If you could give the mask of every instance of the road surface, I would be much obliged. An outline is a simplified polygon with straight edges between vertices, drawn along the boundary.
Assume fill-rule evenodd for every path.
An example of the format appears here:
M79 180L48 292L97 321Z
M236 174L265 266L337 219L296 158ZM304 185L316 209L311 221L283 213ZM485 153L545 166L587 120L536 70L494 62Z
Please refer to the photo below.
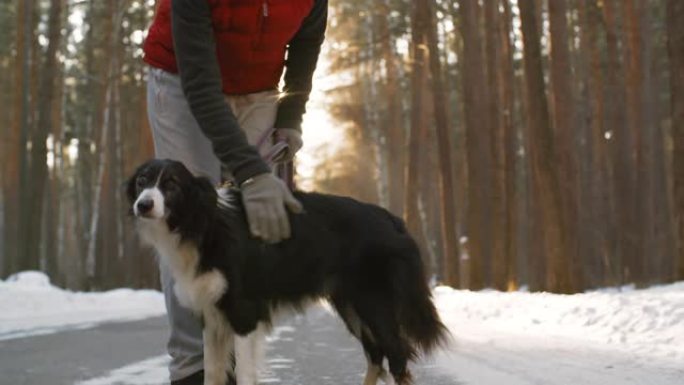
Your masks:
M0 341L0 385L70 385L79 383L105 385L155 385L166 384L164 348L167 332L167 324L165 318L154 318L136 322L111 323L84 330L63 331L55 334ZM321 307L309 311L306 316L293 317L278 327L270 338L267 353L267 370L262 379L261 384L304 385L361 385L365 369L365 359L358 343L346 331L339 320ZM447 375L430 362L422 362L414 367L415 382L420 385L460 385L454 375Z

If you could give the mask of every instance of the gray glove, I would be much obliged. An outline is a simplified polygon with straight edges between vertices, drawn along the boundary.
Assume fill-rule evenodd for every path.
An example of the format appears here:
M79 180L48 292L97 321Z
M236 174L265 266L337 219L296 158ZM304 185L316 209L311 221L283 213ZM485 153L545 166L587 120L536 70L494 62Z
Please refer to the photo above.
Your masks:
M267 242L274 244L290 237L291 233L290 224L285 207L294 213L301 213L303 208L300 202L296 200L282 180L269 173L264 173L249 179L241 184L242 198L251 234L262 239Z
M301 149L303 145L302 136L301 131L294 129L288 129L282 128L276 130L274 134L276 141L283 140L288 144L288 149L282 155L277 157L274 161L279 162L287 162L292 160L297 152Z

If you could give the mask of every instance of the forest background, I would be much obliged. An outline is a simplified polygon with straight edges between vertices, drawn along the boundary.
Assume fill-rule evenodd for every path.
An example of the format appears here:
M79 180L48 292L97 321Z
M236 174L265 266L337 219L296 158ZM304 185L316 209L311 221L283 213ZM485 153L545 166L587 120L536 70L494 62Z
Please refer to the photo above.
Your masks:
M433 281L459 288L545 291L571 293L604 286L647 285L684 280L684 0L330 0L329 29L305 128L305 140L310 139L299 161L299 184L305 188L346 195L382 205L403 218L419 242ZM135 166L152 156L152 141L146 115L146 67L142 61L141 45L154 12L154 0L0 0L0 279L20 270L43 270L60 286L81 290L101 290L114 287L157 287L158 274L155 259L136 242L121 185Z

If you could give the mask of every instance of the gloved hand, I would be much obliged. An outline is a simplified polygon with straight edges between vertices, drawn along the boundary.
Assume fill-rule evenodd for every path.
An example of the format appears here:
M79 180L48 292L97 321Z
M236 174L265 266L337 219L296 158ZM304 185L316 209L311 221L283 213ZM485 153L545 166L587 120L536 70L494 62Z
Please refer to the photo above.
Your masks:
M258 237L269 243L276 243L290 237L291 232L289 219L285 207L294 213L301 213L303 208L300 202L296 200L282 180L269 173L264 173L249 179L241 184L243 204L247 215L250 231L253 236Z
M297 152L300 150L303 145L303 143L300 131L295 129L290 129L282 128L275 131L274 136L276 141L283 140L287 143L289 147L282 155L277 157L274 161L279 162L287 162L292 160Z

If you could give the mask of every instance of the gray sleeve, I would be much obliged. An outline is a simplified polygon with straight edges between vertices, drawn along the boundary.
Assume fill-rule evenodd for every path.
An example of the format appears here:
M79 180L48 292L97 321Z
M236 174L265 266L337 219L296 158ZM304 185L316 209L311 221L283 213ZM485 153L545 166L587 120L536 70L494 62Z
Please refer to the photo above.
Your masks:
M328 9L328 0L316 0L314 6L297 33L289 43L283 91L285 95L280 101L276 122L276 128L290 128L301 130L302 117L306 111L306 106L312 87L312 80L317 64L322 44L324 40L327 23Z
M211 141L215 154L223 164L227 166L236 179L238 184L255 175L269 172L269 168L260 157L256 149L248 143L246 137L229 105L226 103L222 89L222 80L218 62L209 6L206 0L172 0L172 30L174 45L183 91L188 101L190 108L202 131Z

